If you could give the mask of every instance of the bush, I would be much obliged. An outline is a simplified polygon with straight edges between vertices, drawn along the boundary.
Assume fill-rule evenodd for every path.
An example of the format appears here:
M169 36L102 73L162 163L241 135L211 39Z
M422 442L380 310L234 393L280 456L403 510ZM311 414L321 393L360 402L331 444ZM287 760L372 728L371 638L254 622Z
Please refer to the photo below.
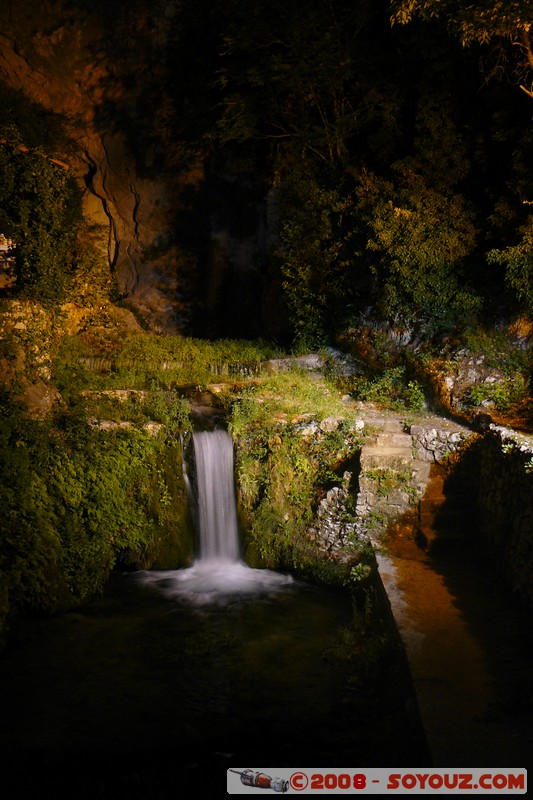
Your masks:
M325 177L312 174L308 164L307 169L294 165L283 186L282 201L283 222L281 227L283 287L291 313L295 348L302 352L314 350L327 344L329 336L338 323L339 299L346 303L348 254L347 249L349 233L346 229L346 218L350 208L350 200L343 197L331 175Z
M14 242L16 290L43 303L51 303L64 298L71 276L77 230L82 221L81 195L69 171L55 163L41 149L29 150L22 141L16 129L4 127L0 132L0 205Z
M503 249L493 249L488 254L488 263L500 265L505 268L505 276L507 284L515 293L518 300L526 312L533 316L533 216L530 216L525 225L519 229L520 239L518 243Z
M473 405L480 406L489 401L499 411L508 412L517 407L521 402L527 398L529 387L523 375L517 373L516 375L501 382L487 384L487 383L476 384L470 391L469 396Z
M425 405L425 395L421 384L415 380L407 380L405 374L406 370L404 366L397 366L386 370L381 374L368 379L361 379L357 381L353 393L357 400L375 402L389 408L400 410L406 409L414 411L422 411Z

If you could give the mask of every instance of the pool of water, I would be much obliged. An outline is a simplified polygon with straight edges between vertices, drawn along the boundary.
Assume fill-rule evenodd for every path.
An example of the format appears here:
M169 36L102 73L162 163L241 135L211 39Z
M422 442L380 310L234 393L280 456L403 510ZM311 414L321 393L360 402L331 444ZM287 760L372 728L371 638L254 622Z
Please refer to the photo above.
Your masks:
M422 764L426 751L402 658L394 644L383 658L377 642L358 643L350 600L344 595L281 577L275 591L231 596L223 603L192 605L173 591L173 576L150 574L148 582L146 574L114 576L103 599L54 618L20 624L0 662L0 699L2 710L0 741L4 782L9 777L15 787L12 797L19 797L30 788L68 789L73 800L86 797L174 797L185 787L189 796L216 796L225 791L226 768L244 763L263 769L269 766L377 766Z

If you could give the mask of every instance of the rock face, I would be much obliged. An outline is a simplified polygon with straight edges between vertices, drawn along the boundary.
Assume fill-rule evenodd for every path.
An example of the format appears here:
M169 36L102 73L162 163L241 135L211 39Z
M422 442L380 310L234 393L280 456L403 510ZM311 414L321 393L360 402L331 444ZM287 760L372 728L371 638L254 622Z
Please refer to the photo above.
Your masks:
M162 317L161 299L155 300L160 285L171 282L170 253L163 260L160 242L168 238L171 213L168 182L141 177L127 143L126 134L119 126L105 123L105 115L111 116L118 107L134 100L122 86L117 63L110 53L109 32L102 17L55 3L2 4L0 44L0 78L11 87L22 90L31 100L64 117L66 132L75 144L71 152L64 154L84 191L84 207L88 221L101 228L101 245L106 248L110 266L116 273L120 292ZM142 267L143 251L159 252L150 263L150 274L159 273L159 281L148 289ZM178 306L174 309L164 308L170 326L178 324Z
M344 471L341 486L333 486L319 504L317 511L315 525L310 533L329 556L333 556L342 561L345 549L349 547L351 539L355 536L357 528L353 513L350 509L350 503L352 472Z
M210 162L207 147L198 144L199 137L183 132L187 92L193 91L203 76L190 74L190 65L180 62L187 52L187 2L156 0L150 4L111 2L109 4L44 0L40 3L3 2L0 6L0 80L61 117L72 147L57 156L69 163L83 191L86 218L101 230L100 245L106 252L120 295L144 316L152 330L173 333L254 334L252 319L258 320L261 297L266 291L262 257L267 245L273 205L267 188L228 175L226 164L216 170ZM215 213L216 202L226 192L228 202L221 203L224 211ZM280 300L263 308L263 317L274 316L272 310ZM189 66L188 81L183 80L184 67Z
M515 402L527 393L524 377L519 369L509 372L505 351L499 355L500 366L493 354L490 358L482 352L474 352L465 347L449 354L449 358L435 361L430 378L437 401L448 413L468 418L485 413L497 413L497 407L508 402ZM511 325L507 335L513 335L516 348L528 348L528 337L518 338Z

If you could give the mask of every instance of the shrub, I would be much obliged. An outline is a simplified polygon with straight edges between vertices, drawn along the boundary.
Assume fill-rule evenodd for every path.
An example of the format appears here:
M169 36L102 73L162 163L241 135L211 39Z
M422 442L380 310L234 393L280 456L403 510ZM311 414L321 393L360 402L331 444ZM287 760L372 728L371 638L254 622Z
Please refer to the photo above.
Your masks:
M519 229L520 239L518 243L503 249L493 249L488 254L488 262L499 265L505 268L505 276L507 284L515 293L526 312L533 315L533 216L530 216L525 224Z
M396 366L386 370L381 374L368 379L361 379L355 384L354 395L359 400L375 402L392 409L403 410L421 411L425 405L425 396L421 384L415 380L407 380L405 376L406 370L404 366Z
M4 127L0 132L0 204L15 244L15 262L16 290L41 302L50 303L64 298L72 272L76 234L82 219L81 196L73 178L67 170L53 161L40 149L31 150L24 145L16 129Z

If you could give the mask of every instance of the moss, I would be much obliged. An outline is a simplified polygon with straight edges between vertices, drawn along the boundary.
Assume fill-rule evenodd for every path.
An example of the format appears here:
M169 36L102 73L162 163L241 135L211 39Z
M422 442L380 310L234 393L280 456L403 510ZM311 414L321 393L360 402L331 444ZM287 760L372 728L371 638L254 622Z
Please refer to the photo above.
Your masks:
M375 482L376 486L376 494L380 497L386 497L396 491L402 491L408 494L412 501L417 497L416 488L412 485L412 480L410 468L398 459L398 463L390 467L384 467L365 470L364 477Z
M233 398L228 397L229 425L236 441L236 469L239 503L245 537L246 555L265 566L290 569L311 580L327 585L345 585L344 568L327 560L310 533L318 503L332 483L336 482L362 444L354 423L354 412L343 404L333 386L327 381L296 371L281 375L270 376ZM333 431L323 424L325 419L332 420Z
M212 341L142 333L122 333L119 337L113 329L89 328L75 336L65 338L58 353L55 367L58 383L71 386L73 369L79 388L134 388L145 389L155 384L164 389L180 386L196 386L222 381L231 382L257 373L261 362L275 355L279 352L267 344L235 340Z
M192 530L181 471L180 445L174 437L152 436L136 426L105 433L90 427L79 413L64 411L54 419L39 421L22 419L14 408L6 405L0 418L0 491L4 520L0 549L1 602L4 611L51 612L84 600L101 591L113 569L184 565L192 552Z

